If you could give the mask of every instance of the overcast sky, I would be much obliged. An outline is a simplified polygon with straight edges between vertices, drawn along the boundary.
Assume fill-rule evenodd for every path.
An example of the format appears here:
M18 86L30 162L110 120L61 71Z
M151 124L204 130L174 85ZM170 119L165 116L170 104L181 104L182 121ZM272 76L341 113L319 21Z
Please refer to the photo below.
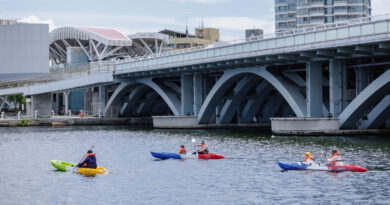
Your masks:
M194 28L199 27L203 18L204 26L219 28L222 40L231 40L243 38L245 29L254 27L264 29L266 33L274 33L274 0L0 0L0 18L23 19L28 22L44 21L51 24L51 27L72 26L82 26L114 28L126 34L132 34L138 32L156 32L166 28L179 31L185 31L186 17L188 17L189 32L194 34ZM372 0L373 11L373 15L390 13L390 0Z

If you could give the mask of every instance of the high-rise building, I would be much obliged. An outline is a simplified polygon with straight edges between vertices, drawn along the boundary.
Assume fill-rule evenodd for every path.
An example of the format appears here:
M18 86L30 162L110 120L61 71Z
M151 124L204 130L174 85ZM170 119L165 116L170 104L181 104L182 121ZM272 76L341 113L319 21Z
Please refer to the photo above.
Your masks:
M277 32L280 31L311 26L341 21L345 21L351 19L371 16L371 0L275 0L275 28Z

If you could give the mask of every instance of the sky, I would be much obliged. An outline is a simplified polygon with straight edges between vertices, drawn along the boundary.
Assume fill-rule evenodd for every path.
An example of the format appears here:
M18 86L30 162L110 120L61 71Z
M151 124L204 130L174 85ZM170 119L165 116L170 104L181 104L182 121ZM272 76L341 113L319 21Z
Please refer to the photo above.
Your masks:
M127 35L133 34L139 32L157 32L164 29L170 29L184 32L186 27L186 18L188 18L189 33L194 33L194 29L201 26L202 18L204 27L212 27L220 29L221 40L227 41L244 38L244 30L251 28L262 28L266 34L274 33L274 0L0 0L0 18L6 18L17 19L27 22L37 23L38 22L48 23L51 29L64 26L82 26L111 28L116 29ZM390 13L390 7L389 0L372 0L373 15L378 15Z

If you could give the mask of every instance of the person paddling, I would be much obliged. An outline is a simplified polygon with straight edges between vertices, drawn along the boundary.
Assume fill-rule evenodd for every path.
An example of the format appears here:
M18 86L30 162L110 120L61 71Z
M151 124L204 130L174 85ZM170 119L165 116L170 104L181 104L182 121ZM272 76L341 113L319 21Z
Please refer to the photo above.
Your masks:
M92 150L88 150L86 155L85 156L84 160L83 160L76 166L79 167L88 168L92 168L96 169L97 167L96 161L96 157Z
M197 145L194 146L199 147L201 147L201 150L196 152L199 154L208 154L209 152L207 146L206 148L207 142L205 140L201 140L201 144Z
M332 152L332 156L329 158L327 158L328 162L327 164L329 165L338 166L343 166L344 164L344 163L340 155L338 154L340 154L337 150L333 150Z
M179 154L186 154L187 153L187 149L183 146L185 145L181 145L180 147Z
M303 163L307 165L311 166L315 164L314 159L315 159L314 156L312 156L310 152L306 152L305 155L306 156Z

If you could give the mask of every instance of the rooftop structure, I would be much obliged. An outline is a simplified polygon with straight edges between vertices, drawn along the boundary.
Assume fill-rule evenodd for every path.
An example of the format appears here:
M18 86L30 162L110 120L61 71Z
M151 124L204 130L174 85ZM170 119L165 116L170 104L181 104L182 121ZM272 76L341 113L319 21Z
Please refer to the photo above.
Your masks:
M158 32L164 34L165 34L169 36L169 47L172 49L179 49L188 48L207 45L213 44L215 42L219 41L219 30L214 28L196 28L195 31L195 35L190 34L187 32L179 32L166 29L162 31Z
M275 0L275 24L276 31L280 31L311 26L342 21L351 19L371 16L371 0Z
M263 30L261 29L246 29L245 32L245 38L249 38L258 36L262 36L263 34Z
M159 32L160 33L165 34L173 38L185 38L189 37L191 38L195 37L195 35L184 32L175 31L173 30L165 29Z
M76 47L81 48L81 54L79 51L79 56L82 55L86 57L87 61L101 61L115 55L124 55L128 53L128 48L132 47L132 41L125 35L113 29L101 28L77 27L61 27L50 32L49 41L50 58L53 64L62 64L68 62L69 64L69 60L68 56L73 52L68 48Z
M161 33L135 33L137 34L129 35L128 38L132 40L133 46L131 51L133 56L137 55L141 56L141 55L157 53L163 52L167 46L169 42L169 36L165 34Z

